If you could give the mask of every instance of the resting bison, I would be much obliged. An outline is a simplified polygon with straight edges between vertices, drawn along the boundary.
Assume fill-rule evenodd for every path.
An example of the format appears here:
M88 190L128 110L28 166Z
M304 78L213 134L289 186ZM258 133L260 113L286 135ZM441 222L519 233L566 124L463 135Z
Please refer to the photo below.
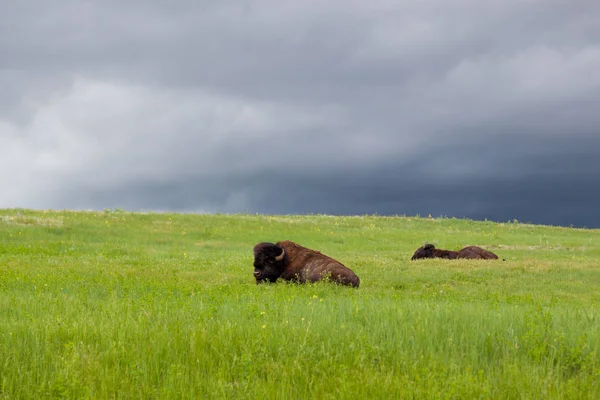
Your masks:
M332 281L344 285L358 287L360 282L358 276L351 270L339 262L317 251L306 248L291 241L281 241L274 244L265 242L257 244L254 248L254 274L257 284L266 281L274 282L279 278L288 281L294 281L300 283L319 281L327 277Z
M497 255L491 252L476 246L468 246L458 251L436 249L434 245L430 244L426 244L416 250L411 259L412 260L427 258L460 259L458 258L469 259L498 259Z

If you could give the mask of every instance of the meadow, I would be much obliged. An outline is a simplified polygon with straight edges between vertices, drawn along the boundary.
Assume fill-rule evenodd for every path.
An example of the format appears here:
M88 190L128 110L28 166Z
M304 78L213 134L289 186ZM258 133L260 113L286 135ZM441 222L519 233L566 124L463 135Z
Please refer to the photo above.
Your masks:
M320 216L208 215L157 213L47 211L0 209L0 399L84 398L103 399L265 399L429 399L600 399L600 231L524 224L516 221L502 223L442 218L361 216L347 217ZM362 285L357 289L325 283L302 285L283 283L255 285L252 275L252 247L260 241L292 240L338 259L358 274ZM409 260L413 252L427 240L441 248L456 250L466 245L480 245L507 260Z

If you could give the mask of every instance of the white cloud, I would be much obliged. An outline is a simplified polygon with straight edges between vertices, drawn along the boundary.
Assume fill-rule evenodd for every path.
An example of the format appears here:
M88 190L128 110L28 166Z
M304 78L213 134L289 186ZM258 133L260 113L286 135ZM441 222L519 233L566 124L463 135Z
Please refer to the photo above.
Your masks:
M70 92L54 96L47 103L40 105L27 125L19 126L0 119L0 131L2 135L2 179L12 190L0 193L0 207L26 204L44 207L54 198L59 198L61 190L72 181L82 182L91 187L113 186L137 180L163 182L188 176L208 176L271 167L278 163L283 166L300 162L302 149L319 143L306 143L304 132L336 124L339 117L333 109L313 109L305 110L264 102L250 102L202 91L169 90L101 82L81 78L76 80ZM326 145L323 149L316 148L314 152L327 151Z

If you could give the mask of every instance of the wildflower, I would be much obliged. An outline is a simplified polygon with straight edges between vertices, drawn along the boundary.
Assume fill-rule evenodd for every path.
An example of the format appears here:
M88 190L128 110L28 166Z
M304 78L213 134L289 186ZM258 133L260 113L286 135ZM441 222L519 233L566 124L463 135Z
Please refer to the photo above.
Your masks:
M262 329L265 329L266 327L266 325L262 325Z
M261 311L260 315L264 315L265 313L265 311Z

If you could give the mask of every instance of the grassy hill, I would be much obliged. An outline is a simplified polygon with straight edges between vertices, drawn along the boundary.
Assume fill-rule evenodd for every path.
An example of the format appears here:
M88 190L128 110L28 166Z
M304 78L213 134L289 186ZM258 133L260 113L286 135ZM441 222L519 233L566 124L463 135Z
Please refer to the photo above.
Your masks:
M451 219L360 216L355 217L161 214L154 213L38 211L0 209L0 398L299 398L339 399L375 398L600 398L600 230L589 230ZM324 283L304 286L284 283L255 285L252 275L252 248L257 242L290 239L340 260L359 275L362 287L355 289ZM442 248L457 249L465 245L479 245L495 252L507 261L443 260L410 261L411 254L426 240Z

